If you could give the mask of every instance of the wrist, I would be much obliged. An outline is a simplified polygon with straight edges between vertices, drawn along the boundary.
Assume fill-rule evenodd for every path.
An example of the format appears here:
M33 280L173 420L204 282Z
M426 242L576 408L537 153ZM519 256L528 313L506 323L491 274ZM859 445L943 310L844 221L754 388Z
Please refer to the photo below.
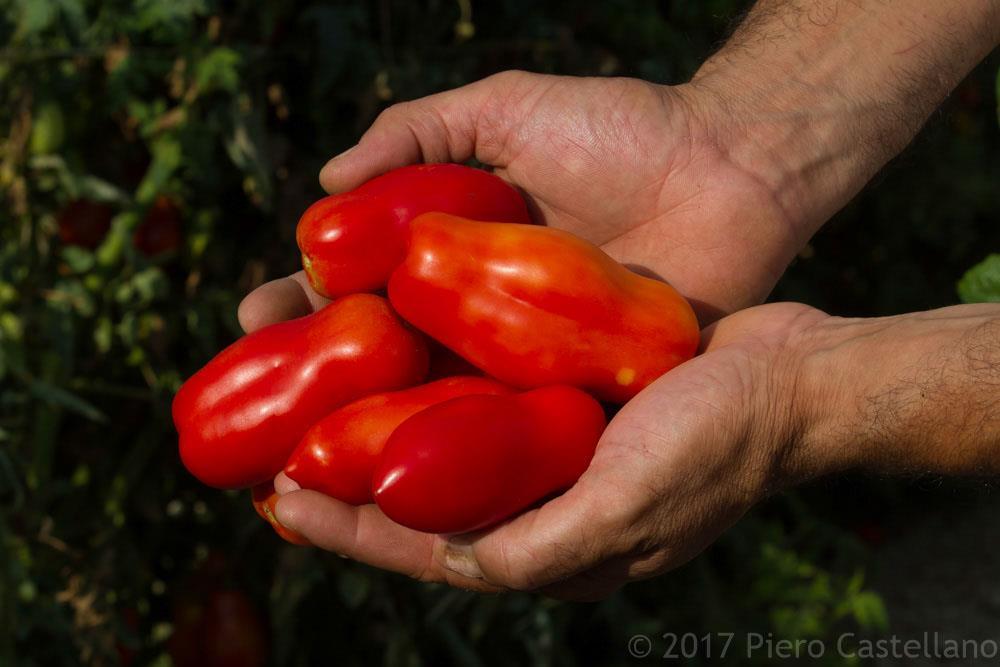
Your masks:
M687 86L712 109L708 113L714 120L711 140L731 162L758 179L793 226L800 247L868 181L877 167L902 148L902 144L884 147L877 159L865 153L870 148L857 142L856 119L862 115L858 106L847 99L824 98L809 85L784 86L768 81L753 82L737 73L706 66Z
M990 52L1000 38L1000 4L978 0L955 0L945 3L844 3L821 0L793 3L782 0L760 0L726 46L702 66L689 85L718 107L717 141L732 161L757 173L780 205L808 237L865 185L875 172L908 144L928 116L969 70Z
M996 388L1000 382L1000 306L977 304L884 318L829 318L800 337L797 356L800 436L797 442L799 460L811 463L806 476L816 476L856 468L877 472L956 474L996 473L1000 468L1000 421Z

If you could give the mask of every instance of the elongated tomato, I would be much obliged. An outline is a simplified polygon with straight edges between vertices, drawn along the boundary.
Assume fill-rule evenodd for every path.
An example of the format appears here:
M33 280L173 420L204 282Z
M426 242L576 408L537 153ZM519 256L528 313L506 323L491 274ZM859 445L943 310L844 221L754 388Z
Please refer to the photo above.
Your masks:
M405 261L394 271L389 284L389 298L401 316L490 375L521 389L564 383L587 390L599 399L619 403L625 402L664 373L696 354L699 337L698 321L686 300L666 283L638 275L619 264L595 246L564 231L539 226L510 224L483 224L440 213L428 213L411 222L411 239Z
M405 254L409 223L416 216L431 211L441 211L478 220L524 223L531 222L525 203L517 191L497 176L482 170L455 164L425 164L402 167L372 179L354 190L320 199L307 209L299 221L296 234L305 270L312 286L318 293L331 297L357 292L383 290L392 271Z
M314 490L355 505L373 502L371 492L372 472L387 440L397 426L411 416L433 405L456 397L481 394L506 394L512 391L497 381L482 377L460 377L447 378L403 390L372 395L340 408L318 422L307 432L288 460L284 472L303 488Z
M207 485L223 488L249 487L272 479L283 467L288 456L310 425L341 405L373 393L403 388L420 382L426 375L428 362L426 345L421 336L404 325L384 298L361 293L337 300L312 315L266 327L231 344L186 382L175 397L173 411L182 461L191 473Z
M461 533L483 528L516 514L549 495L571 487L588 466L606 423L601 404L584 392L569 386L552 386L514 395L459 397L430 407L405 420L391 435L373 475L373 494L379 507L389 518L407 527L430 533Z

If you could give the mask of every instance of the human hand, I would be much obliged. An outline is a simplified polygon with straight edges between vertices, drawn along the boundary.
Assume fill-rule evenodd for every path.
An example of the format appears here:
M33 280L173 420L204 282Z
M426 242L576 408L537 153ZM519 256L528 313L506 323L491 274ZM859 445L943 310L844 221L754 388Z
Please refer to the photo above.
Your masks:
M537 590L560 598L600 599L627 582L668 571L691 559L760 499L804 480L853 467L882 472L994 475L1000 472L1000 413L996 388L1000 380L1000 307L986 304L955 307L888 318L840 319L799 304L782 303L750 308L721 320L704 331L702 354L663 376L624 407L609 424L588 470L568 492L493 529L453 538L416 532L393 523L374 505L353 507L313 491L301 491L283 474L276 480L278 521L304 534L313 544L357 560L422 579L478 590Z
M719 116L714 97L685 86L661 86L631 79L557 77L509 71L452 91L389 107L354 148L329 162L321 173L321 183L329 193L346 191L385 171L415 162L464 161L474 157L522 190L538 222L568 230L595 243L619 261L653 273L669 281L694 304L703 323L762 300L810 233L787 216L757 174L730 161L716 140L717 127L734 123ZM249 297L240 311L246 329L291 313L270 296L272 290L295 290L302 281L277 287L271 283Z
M630 580L646 577L678 566L699 552L759 499L804 470L798 456L787 451L797 444L794 396L796 358L788 349L795 339L827 316L798 304L776 304L748 310L720 321L706 332L704 354L668 373L627 404L608 426L589 469L568 492L498 527L475 535L449 538L417 532L393 523L374 505L354 507L312 491L297 490L295 483L281 474L274 484L281 496L275 509L280 522L303 534L315 545L373 565L419 578L480 590L540 590L550 595L580 599L600 598ZM796 472L784 469L795 460Z

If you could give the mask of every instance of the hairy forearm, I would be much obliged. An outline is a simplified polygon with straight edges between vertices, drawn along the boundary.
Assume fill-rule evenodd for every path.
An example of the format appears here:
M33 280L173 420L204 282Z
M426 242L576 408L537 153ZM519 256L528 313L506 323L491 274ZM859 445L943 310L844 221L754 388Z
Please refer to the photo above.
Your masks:
M727 44L698 71L691 85L715 99L730 122L718 128L718 144L726 147L733 161L755 170L770 188L789 217L801 224L805 235L810 235L862 188L875 172L908 143L928 117L960 80L1000 42L1000 0L760 0Z
M803 408L802 457L819 472L858 467L872 471L975 475L1000 474L1000 304L981 304L952 307L895 317L868 319L832 319L810 332L803 344L800 393Z

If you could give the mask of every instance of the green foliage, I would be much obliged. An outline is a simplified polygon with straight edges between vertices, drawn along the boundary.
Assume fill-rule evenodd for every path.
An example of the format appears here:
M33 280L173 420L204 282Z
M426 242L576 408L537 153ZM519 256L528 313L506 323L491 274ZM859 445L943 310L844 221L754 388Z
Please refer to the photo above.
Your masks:
M112 665L134 650L136 664L168 664L166 645L177 628L179 595L213 561L227 563L212 585L244 589L270 622L273 664L628 664L626 641L635 633L727 631L828 638L844 627L881 630L887 617L877 597L862 586L865 552L851 535L790 495L751 514L704 556L677 572L592 605L569 605L526 595L486 597L415 583L322 553L284 546L253 513L246 494L222 493L200 486L179 466L169 404L179 383L239 334L234 312L242 294L262 281L295 270L294 221L319 192L315 175L327 157L350 145L385 105L467 82L505 68L681 81L709 54L744 1L475 3L453 2L218 2L214 0L10 0L0 10L0 96L0 471L0 665ZM952 282L986 247L1000 248L996 230L998 133L981 94L993 86L992 70L981 69L967 84L980 101L960 100L910 159L884 178L877 197L864 195L817 239L779 288L779 294L838 311L886 312L937 305L951 299ZM181 245L147 258L132 240L151 207L166 196L179 210ZM67 204L81 199L107 204L109 221L92 246L65 243ZM996 257L963 280L962 298L996 289Z
M1000 254L994 253L967 271L958 283L958 292L962 301L967 303L984 302L1000 302Z

